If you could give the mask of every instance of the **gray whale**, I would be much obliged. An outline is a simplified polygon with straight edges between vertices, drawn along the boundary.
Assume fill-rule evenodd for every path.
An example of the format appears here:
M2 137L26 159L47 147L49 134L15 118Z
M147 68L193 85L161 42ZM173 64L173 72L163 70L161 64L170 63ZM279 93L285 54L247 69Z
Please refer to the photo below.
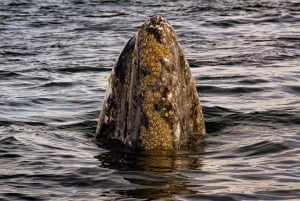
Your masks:
M109 78L109 84L103 104L98 123L96 133L97 138L108 140L115 140L119 141L127 147L135 149L154 150L176 150L184 148L193 137L191 136L201 136L205 135L205 126L200 102L193 77L192 77L189 65L177 41L177 38L173 28L165 19L159 16L154 16L145 22L141 27L137 35L132 37L127 43L121 53L113 69Z

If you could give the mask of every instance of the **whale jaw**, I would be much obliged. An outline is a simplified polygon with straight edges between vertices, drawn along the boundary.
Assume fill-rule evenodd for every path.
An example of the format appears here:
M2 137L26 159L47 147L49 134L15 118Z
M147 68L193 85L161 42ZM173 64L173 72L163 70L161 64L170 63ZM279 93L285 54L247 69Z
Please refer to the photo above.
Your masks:
M154 150L152 149L170 150L179 149L185 146L191 135L205 135L205 127L201 107L195 84L190 71L188 63L177 41L176 35L171 25L162 17L156 16L151 18L142 25L136 37L130 39L119 56L118 60L112 71L109 86L97 126L97 134L98 138L114 139L118 140L128 147L139 149Z

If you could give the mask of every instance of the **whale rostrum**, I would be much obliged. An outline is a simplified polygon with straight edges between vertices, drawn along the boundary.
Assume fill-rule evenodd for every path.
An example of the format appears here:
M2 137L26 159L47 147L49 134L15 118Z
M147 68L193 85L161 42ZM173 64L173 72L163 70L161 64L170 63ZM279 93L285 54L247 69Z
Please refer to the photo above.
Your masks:
M129 148L151 150L177 150L185 147L191 137L195 135L205 135L205 126L200 102L193 77L192 77L189 65L177 41L177 38L173 28L165 19L159 16L154 16L145 22L141 27L137 35L133 37L129 40L120 54L109 78L109 84L103 104L98 123L96 132L97 138L109 140L117 140Z

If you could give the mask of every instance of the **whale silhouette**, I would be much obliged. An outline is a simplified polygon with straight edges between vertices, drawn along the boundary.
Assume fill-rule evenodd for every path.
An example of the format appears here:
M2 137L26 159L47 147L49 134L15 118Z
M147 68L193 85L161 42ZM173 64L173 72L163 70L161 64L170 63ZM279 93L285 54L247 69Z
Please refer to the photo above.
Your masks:
M189 65L178 43L175 32L171 25L163 17L155 16L145 22L141 27L137 35L132 37L127 43L118 58L109 78L109 83L98 122L96 133L97 139L113 140L117 140L127 147L133 149L156 150L176 150L185 148L190 140L194 140L193 136L202 136L206 134L202 110L200 102L193 77L192 77Z

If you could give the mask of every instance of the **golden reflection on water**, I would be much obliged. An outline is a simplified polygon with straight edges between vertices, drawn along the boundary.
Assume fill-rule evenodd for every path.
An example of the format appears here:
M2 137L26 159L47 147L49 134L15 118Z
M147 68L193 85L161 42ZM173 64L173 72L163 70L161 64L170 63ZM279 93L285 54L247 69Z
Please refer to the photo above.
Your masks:
M189 184L189 177L179 173L180 171L193 170L201 171L203 164L201 157L204 148L200 148L197 152L191 153L191 151L170 152L166 151L144 151L140 153L136 153L117 151L108 152L107 154L102 154L97 157L101 164L103 166L110 169L114 169L118 170L118 174L121 174L124 179L130 182L133 186L125 190L116 190L119 194L137 198L158 199L164 199L171 198L175 195L185 195L194 194L197 192L188 188Z

